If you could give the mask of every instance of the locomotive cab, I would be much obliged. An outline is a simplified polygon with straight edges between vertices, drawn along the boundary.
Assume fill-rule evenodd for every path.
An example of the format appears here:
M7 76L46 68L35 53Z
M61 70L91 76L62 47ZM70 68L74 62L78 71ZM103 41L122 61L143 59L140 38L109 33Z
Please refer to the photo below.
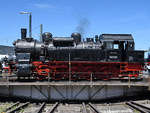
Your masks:
M135 50L135 47L134 40L131 34L101 34L103 35L99 35L101 36L99 37L103 44L103 47L106 52L107 50L107 60L110 61L116 61L120 62L118 61L129 62L127 61L132 62L144 62L144 51L139 51Z
M101 36L100 34L100 39L104 44L104 48L107 49L114 49L129 50L134 50L134 42L133 38L131 34L102 34Z

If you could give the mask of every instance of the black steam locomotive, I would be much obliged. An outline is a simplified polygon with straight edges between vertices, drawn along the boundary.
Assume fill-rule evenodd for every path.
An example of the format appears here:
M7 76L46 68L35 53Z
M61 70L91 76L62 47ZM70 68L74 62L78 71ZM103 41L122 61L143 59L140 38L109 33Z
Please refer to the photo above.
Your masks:
M144 65L144 51L135 50L134 40L131 34L103 34L99 36L97 35L93 38L86 38L86 41L82 41L81 35L78 33L74 33L69 37L53 37L51 33L47 32L43 33L42 37L42 41L35 40L31 37L27 38L26 35L27 29L21 29L21 38L14 42L16 57L16 61L17 77L26 77L33 76L39 78L44 78L49 77L55 80L67 79L76 80L81 79L85 79L89 80L91 77L95 79L109 79L117 77L117 78L129 76L134 77L139 77L140 72L143 70Z

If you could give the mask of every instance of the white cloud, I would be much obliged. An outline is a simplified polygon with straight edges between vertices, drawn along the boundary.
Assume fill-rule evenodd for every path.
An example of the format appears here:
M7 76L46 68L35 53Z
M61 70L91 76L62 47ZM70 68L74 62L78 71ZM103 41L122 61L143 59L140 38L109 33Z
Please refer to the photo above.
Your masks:
M54 8L54 6L53 5L40 3L35 3L34 6L38 8Z

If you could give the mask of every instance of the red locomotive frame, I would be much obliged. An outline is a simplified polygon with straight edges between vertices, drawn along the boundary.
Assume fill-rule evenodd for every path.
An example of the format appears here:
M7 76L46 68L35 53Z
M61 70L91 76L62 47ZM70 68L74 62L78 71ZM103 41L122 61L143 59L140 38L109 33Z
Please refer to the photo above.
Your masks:
M140 73L144 70L143 67L144 64L138 63L120 62L99 62L81 61L70 61L72 62L66 61L51 61L44 63L40 61L36 61L32 62L34 68L33 69L33 73L36 74L37 77L42 78L50 77L53 80L60 80L64 79L77 80L82 80L82 79L86 80L90 80L91 78L94 79L108 80L114 78L118 78L131 77L138 78Z

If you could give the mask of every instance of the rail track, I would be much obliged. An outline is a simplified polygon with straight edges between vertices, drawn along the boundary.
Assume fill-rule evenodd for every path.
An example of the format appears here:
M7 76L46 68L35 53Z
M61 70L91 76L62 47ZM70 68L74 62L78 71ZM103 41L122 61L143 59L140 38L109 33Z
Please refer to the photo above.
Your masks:
M142 113L150 113L150 107L148 107L139 103L133 102L127 102L126 104L131 107L131 108L136 110Z
M0 113L115 113L150 113L150 101L148 100L144 100L142 101L135 101L119 103L102 104L90 103L83 103L85 102L78 104L73 104L61 103L57 102L52 104L53 103L44 103L46 102L40 103L33 103L27 102L23 103L19 102L4 102L0 103Z

